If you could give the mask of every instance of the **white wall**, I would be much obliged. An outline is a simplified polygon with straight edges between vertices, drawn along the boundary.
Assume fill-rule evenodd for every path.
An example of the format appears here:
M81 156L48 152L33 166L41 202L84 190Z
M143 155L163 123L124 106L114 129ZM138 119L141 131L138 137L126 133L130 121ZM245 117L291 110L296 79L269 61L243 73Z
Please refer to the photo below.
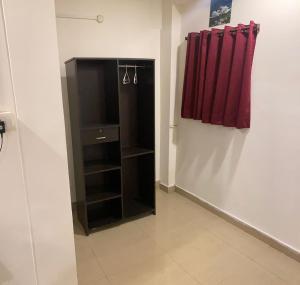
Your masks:
M0 153L0 193L1 197L0 202L0 223L1 227L0 242L0 284L36 284L35 268L34 264L32 240L26 192L24 190L24 185L21 160L21 154L19 144L19 137L16 129L9 129L4 138L3 150ZM0 63L0 111L7 111L15 113L15 107L12 87L11 82L4 23L2 11L2 4L1 2L0 20Z
M261 31L258 37L254 63L252 97L252 126L250 130L239 130L203 124L198 121L180 119L178 128L177 169L176 184L180 187L211 203L221 209L266 233L295 249L300 251L300 209L299 205L300 197L300 98L299 94L300 86L300 58L299 54L300 46L300 39L298 35L300 3L296 0L261 1L257 0L242 0L233 2L232 26L241 23L248 23L252 19L261 25ZM190 1L182 10L182 32L181 36L182 44L179 48L180 72L180 80L178 94L181 101L181 96L185 51L184 37L188 32L197 31L208 28L209 10L209 0L200 1Z
M94 17L98 14L104 15L104 23L100 24L90 21L57 19L57 27L60 58L60 65L63 88L63 92L67 92L66 87L65 72L64 61L73 57L101 57L146 58L152 58L156 59L156 149L157 153L156 160L156 179L159 180L160 136L160 39L161 17L161 5L160 0L128 0L124 1L112 0L56 0L56 15L69 15ZM75 201L74 187L72 187L72 200Z
M170 103L170 96L171 88L170 84L171 76L171 58L172 36L172 0L162 1L162 14L161 45L161 71L160 69L161 77L161 110L164 110L161 113L160 141L161 145L160 173L160 183L166 186L169 186L169 141L170 135L169 131Z
M73 285L77 284L76 267L67 163L61 89L60 84L58 55L55 23L54 2L50 0L44 1L29 0L23 3L17 0L1 1L1 15L0 34L1 38L0 93L0 110L7 110L14 113L17 129L9 130L5 137L4 149L0 154L1 203L0 208L1 229L0 240L0 283L14 285L25 284L31 285L38 284ZM8 50L5 44L7 40Z
M177 50L180 40L181 17L177 9L172 0L162 1L162 18L161 41L161 122L161 138L160 183L167 187L175 185L176 161L176 130L174 126L176 125L176 118L174 117L177 80Z

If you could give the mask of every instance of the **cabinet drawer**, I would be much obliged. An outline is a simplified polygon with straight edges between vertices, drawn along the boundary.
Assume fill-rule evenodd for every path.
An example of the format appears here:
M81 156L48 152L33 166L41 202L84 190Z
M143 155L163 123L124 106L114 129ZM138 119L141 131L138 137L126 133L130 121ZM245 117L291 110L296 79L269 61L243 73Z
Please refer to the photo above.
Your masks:
M119 140L119 128L117 127L102 127L100 128L90 129L86 130L82 130L81 135L82 144L84 145L88 145L101 143L117 141Z

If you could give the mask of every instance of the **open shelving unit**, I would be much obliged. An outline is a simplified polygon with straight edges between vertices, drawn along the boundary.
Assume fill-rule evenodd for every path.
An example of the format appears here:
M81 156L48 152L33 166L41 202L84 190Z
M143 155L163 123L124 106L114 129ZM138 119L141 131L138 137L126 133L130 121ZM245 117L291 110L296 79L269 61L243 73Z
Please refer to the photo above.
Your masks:
M64 98L68 135L68 144L73 146L68 148L69 165L74 174L77 203L77 215L87 234L105 227L117 224L149 214L155 214L155 158L154 79L154 60L144 59L120 59L74 58L66 62L68 90L68 97ZM138 84L121 84L126 70L124 66L140 66L137 71L138 79ZM129 78L134 79L135 68L127 68Z

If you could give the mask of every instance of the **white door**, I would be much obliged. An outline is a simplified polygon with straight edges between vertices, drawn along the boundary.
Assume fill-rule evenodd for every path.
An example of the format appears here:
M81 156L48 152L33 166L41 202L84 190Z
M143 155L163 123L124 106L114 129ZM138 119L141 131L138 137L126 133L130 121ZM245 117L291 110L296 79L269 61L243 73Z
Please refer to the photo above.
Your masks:
M0 111L10 111L14 120L14 126L10 126L4 137L3 149L0 153L0 285L77 285L75 254L70 196L64 123L58 58L54 4L54 0L29 0L25 1L13 0L1 0L0 15Z

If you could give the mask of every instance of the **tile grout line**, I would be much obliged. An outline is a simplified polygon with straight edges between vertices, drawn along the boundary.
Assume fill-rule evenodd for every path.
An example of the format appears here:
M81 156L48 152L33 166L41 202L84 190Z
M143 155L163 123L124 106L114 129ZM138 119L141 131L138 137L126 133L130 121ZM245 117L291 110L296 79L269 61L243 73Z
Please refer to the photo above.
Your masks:
M241 251L237 248L235 247L229 242L222 237L222 236L215 233L210 229L204 226L203 227L211 233L214 237L228 245L229 247L241 255L245 257L249 260L253 262L267 272L272 275L284 282L289 282L289 281L280 276L274 271L275 272L272 271L264 265L260 263L255 259L249 256ZM282 255L286 256L288 259L295 260L288 256L287 256L278 250L274 248L255 237L246 232L244 232L244 234L255 239L256 240L262 242L266 247L271 249ZM225 223L229 225L232 225L234 228L239 229L239 228L225 220L224 220L217 215L213 213L212 214ZM184 199L191 200L177 192L172 192L171 195L174 193L178 195L183 197ZM209 211L207 209L196 203L194 203L203 209L207 211Z
M260 264L250 257L239 250L233 246L227 241L221 238L222 237L218 235L211 231L207 228L205 228L211 235L219 241L226 245L232 250L236 253L250 261L261 268L262 270L271 275L284 282L289 282L280 276L269 270L261 264ZM167 254L180 268L194 280L201 285L203 284L196 278L188 272L187 273L186 269L171 256L168 254ZM225 280L221 280L219 284L218 282L218 285L223 283L222 282Z
M171 255L167 254L166 254L174 263L188 275L193 280L199 285L204 285L203 283L198 280L198 279L188 272L186 270L183 266L174 259Z
M198 281L195 277L190 274L184 269L182 265L177 262L176 261L173 257L168 254L170 253L163 253L168 257L181 269L193 280L199 285L204 285L203 283ZM163 248L153 239L152 238L140 225L137 225L147 237L151 239L158 247L159 248L163 251L165 252L165 249Z
M268 273L282 281L287 282L289 281L287 280L286 280L274 272L270 270L265 266L241 251L235 247L229 242L220 235L212 231L212 230L205 226L203 226L208 232L218 240L222 242L228 246L237 253L242 256L246 258L252 262L256 265L260 266L264 271ZM211 213L215 216L220 220L229 225L231 225L229 222L222 220L218 215ZM183 267L179 264L170 256L169 256L175 263L182 267L183 270L187 273ZM264 244L269 248L278 251L267 244ZM243 233L250 236L259 241L261 241L247 233ZM203 209L207 211L207 209L206 209L200 205L195 204L199 206ZM171 195L174 193L180 196L182 196L172 191ZM188 200L190 200L183 196L182 197ZM282 254L279 250L278 253ZM191 276L190 273L189 276Z
M280 276L275 272L272 271L268 268L262 264L258 262L253 258L242 252L238 249L234 247L228 242L225 243L232 248L235 251L246 258L251 261L256 265L260 267L266 272L279 279L282 281L286 282L290 282L287 280L286 280Z
M102 270L105 276L105 277L109 282L109 284L112 284L112 282L110 274L107 274L103 268L92 246L90 241L88 241L89 245L90 248L93 254L96 259L97 263ZM143 230L143 229L140 225L136 224L136 226L145 236L146 237L150 240L155 243L155 245L160 249L158 250L162 251L162 255L166 255L163 248L157 244L155 240L154 241L150 235L149 237L149 234ZM202 285L201 283L200 285Z
M278 251L299 262L300 262L300 252L294 248L275 238L269 235L263 231L251 225L229 213L221 209L207 201L180 187L176 186L176 192L180 195L193 202L199 205L203 208L216 215L220 218L233 225L237 228L245 232L249 235L261 241L270 246Z
M241 256L245 257L247 259L256 265L260 267L266 272L277 278L281 280L281 281L288 282L288 281L284 279L280 276L270 270L262 264L258 263L254 258L252 258L238 249L233 246L228 242L224 240L222 241L227 244L230 248Z
M103 267L98 259L98 258L94 250L89 237L87 237L88 241L89 248L91 249L93 255L96 260L97 265L98 265L105 277L105 278L109 283L110 284L111 284L111 280L110 280L108 275L104 269L103 268Z
M199 224L214 238L225 246L228 246L228 248L240 256L251 262L254 266L261 270L265 274L269 274L280 281L284 282L285 285L289 284L289 281L284 278L273 271L263 264L259 263L259 260L256 260L256 254L254 258L253 258L247 254L247 249L246 252L233 245L235 244L228 241L231 239L214 230L214 228L209 227L210 220L206 219L208 223L205 224L205 218L203 221L204 225ZM159 251L161 251L161 256L166 256L186 274L199 285L204 285L203 281L200 281L186 270L184 266L173 257L170 255L170 251L167 246L163 246L147 231L147 224L143 226L143 224L136 223L135 225L136 229L142 233L147 238L153 242ZM96 258L96 261L99 267L102 271L104 275L106 280L109 284L113 283L111 279L111 274L107 274L103 268L101 261L100 263L101 258L98 258L95 249L93 245L92 239L87 238L87 242L90 249L94 258ZM232 226L234 236L235 234L234 229L239 230L239 228L233 225L214 214L218 220L222 221L225 225ZM260 240L254 237L247 233L242 233L246 238L240 237L242 241L247 241L246 237L248 236L260 241ZM271 249L281 254L281 252L262 242L266 247ZM219 285L227 279L222 279L221 281L217 283ZM207 211L207 210L200 205L200 207ZM192 218L189 222L195 221ZM238 238L239 231L236 232ZM154 218L159 219L156 215ZM287 257L288 259L292 258ZM181 197L183 196L177 195ZM160 266L157 268L161 268Z
M263 270L277 278L285 282L288 282L288 280L286 280L272 271L262 264L250 256L243 252L237 248L224 238L220 235L214 232L210 229L204 226L206 229L211 234L220 241L227 245L228 246L237 253L242 256L246 258L257 265L261 267ZM277 250L273 248L267 244L264 244L266 247L271 249L277 251ZM254 237L253 237L247 233L243 233L250 236L258 241L260 241L260 240ZM223 222L229 225L231 225L229 222L225 221ZM221 220L223 220L220 218L216 215L217 218ZM281 254L283 254L282 253L278 251L278 253Z

